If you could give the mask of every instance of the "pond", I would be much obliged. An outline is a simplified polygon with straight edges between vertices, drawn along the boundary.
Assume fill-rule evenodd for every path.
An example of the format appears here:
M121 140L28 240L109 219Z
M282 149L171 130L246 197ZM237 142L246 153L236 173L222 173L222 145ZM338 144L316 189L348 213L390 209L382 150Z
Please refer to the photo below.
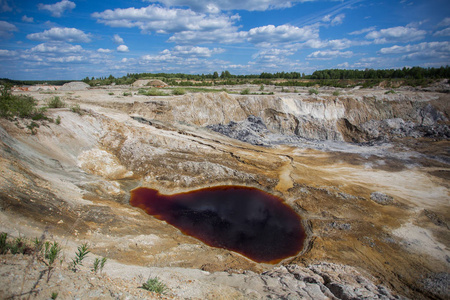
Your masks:
M210 246L226 249L237 252L257 262L276 263L283 259L298 254L302 249L306 234L301 222L301 218L280 198L255 188L236 186L220 186L171 195L164 195L153 189L145 188L137 188L131 192L130 204L135 207L141 208L149 214L174 226L185 234L192 236Z

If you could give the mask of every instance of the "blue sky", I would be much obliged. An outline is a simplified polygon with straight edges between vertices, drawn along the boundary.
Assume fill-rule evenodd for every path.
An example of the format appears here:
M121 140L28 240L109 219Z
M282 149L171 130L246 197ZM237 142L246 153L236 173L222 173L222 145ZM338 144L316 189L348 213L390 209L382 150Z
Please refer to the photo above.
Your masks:
M359 69L372 68L400 68L406 66L436 67L450 65L450 1L446 0L253 0L157 0L112 0L106 1L84 0L39 0L35 1L15 0L0 0L0 77L15 79L81 79L87 76L122 76L128 73L155 72L204 74L227 70L234 74L258 74L262 72L292 71L309 74L318 69L335 68Z

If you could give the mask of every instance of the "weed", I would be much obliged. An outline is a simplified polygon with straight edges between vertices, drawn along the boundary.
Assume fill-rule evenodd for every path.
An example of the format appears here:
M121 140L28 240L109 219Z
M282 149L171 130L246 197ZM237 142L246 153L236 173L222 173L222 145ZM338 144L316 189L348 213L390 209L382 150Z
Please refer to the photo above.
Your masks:
M154 277L156 278L149 278L140 288L153 292L160 294L164 294L166 293L168 289L166 285L163 283L159 281L158 277Z
M319 93L317 89L309 89L309 94L312 95L313 94L318 95Z
M103 257L100 263L100 271L102 271L106 263L107 259L108 258Z
M147 96L166 96L170 95L166 93L154 88L152 88L147 90L145 89L139 89L138 94L144 95Z
M57 242L55 242L51 243L47 241L44 245L44 258L43 262L47 265L48 270L47 271L47 282L49 282L52 272L54 268L53 264L59 256L61 251L61 247L59 246Z
M184 95L186 93L185 89L179 88L175 88L172 92L173 95Z
M103 269L107 260L108 259L104 257L100 260L99 258L95 258L93 265L93 269L92 269L96 274L99 269L101 273Z
M78 104L76 104L70 107L71 111L80 115L82 115L82 111L80 105Z
M8 248L7 237L7 233L3 232L0 235L0 254L5 254L7 253L9 249Z
M340 92L338 91L334 91L333 94L333 96L339 96L340 94Z
M246 95L250 94L250 90L251 89L247 88L243 90L239 93L242 95Z
M130 92L125 92L124 91L123 96L132 96L132 93Z
M259 91L263 91L264 89L264 84L261 84L260 87Z
M81 266L82 264L83 259L87 256L88 253L90 253L88 244L86 243L85 243L80 246L78 246L77 251L75 255L76 255L74 259L72 259L71 268L74 271L76 271L78 266Z
M58 296L58 292L52 292L51 297L51 299L55 300L55 298L56 300Z
M61 121L61 118L58 114L58 118L57 116L55 123L58 125L60 125Z
M66 105L66 103L57 96L50 98L47 102L47 106L50 108L64 108Z
M27 128L30 129L31 133L34 135L38 132L34 129L36 128L39 128L39 124L35 123L37 122L32 121L31 123L27 125Z
M114 92L109 92L108 95L114 95Z
M385 92L385 94L396 94L396 92L395 91L391 89L391 90Z

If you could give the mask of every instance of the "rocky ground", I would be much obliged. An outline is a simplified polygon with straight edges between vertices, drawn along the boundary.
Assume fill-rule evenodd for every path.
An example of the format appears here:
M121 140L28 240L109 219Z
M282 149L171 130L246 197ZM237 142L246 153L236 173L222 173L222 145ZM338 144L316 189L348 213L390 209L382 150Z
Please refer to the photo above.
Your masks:
M449 149L449 94L430 90L400 90L393 94L383 89L319 89L319 95L310 95L306 89L285 92L272 88L275 95L244 95L225 93L190 93L178 96L151 97L136 94L136 89L115 86L78 91L22 92L34 96L43 104L49 97L60 96L68 104L67 108L48 110L48 115L55 119L60 116L61 124L38 120L33 133L29 128L31 120L0 120L0 230L12 236L38 237L42 235L63 245L64 256L47 284L44 265L29 255L0 255L0 298L36 297L43 300L56 291L60 298L106 298L121 299L161 297L138 288L150 276L158 276L168 287L167 298L222 299L250 298L317 299L387 299L400 298L423 299L446 299L449 295L450 244ZM230 184L256 187L281 197L303 218L308 234L307 245L302 252L275 265L256 263L234 252L210 247L129 205L129 191L141 185L169 194L205 187ZM76 273L66 267L78 246L89 242L91 252L84 267ZM89 266L95 257L107 257L108 261L102 273L92 273ZM69 106L81 105L81 113L73 112ZM260 86L249 86L251 90L256 93ZM129 91L133 96L122 96Z

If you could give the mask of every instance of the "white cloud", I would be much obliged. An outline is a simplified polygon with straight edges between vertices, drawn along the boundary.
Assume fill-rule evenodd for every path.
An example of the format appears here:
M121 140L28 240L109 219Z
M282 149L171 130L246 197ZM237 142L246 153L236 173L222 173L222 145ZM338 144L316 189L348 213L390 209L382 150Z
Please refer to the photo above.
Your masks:
M125 45L120 45L117 47L117 51L120 52L129 52L129 48Z
M7 0L0 0L0 12L8 12L12 11L12 9L9 5Z
M162 3L166 6L170 7L179 6L187 6L196 11L214 13L225 10L238 10L259 11L263 11L291 7L299 2L315 1L313 0L248 0L244 1L240 0L224 0L220 1L202 0L157 0L147 0L147 2L157 2Z
M334 26L342 24L345 17L345 14L340 14L338 15L331 20L331 25Z
M41 3L39 4L38 5L39 10L47 10L51 12L53 17L61 17L63 13L67 10L71 10L75 8L76 4L75 3L68 0L63 0L60 2L58 2L54 4L49 5L45 5Z
M84 58L83 56L66 56L64 57L56 57L48 58L47 60L48 62L63 63L80 62L81 62L85 59Z
M360 30L349 33L349 35L358 35L372 31L373 31L377 28L374 26L366 28Z
M0 21L0 38L8 38L12 36L12 32L14 32L18 31L18 28L14 25L5 21Z
M447 28L439 31L437 31L437 32L432 35L434 36L450 36L450 27Z
M21 20L24 22L26 22L30 23L34 22L34 18L32 17L28 17L25 15L24 15Z
M445 27L450 26L450 17L448 17L444 19L437 25L440 27Z
M123 38L121 38L118 34L114 34L113 39L114 43L119 44L124 44L124 42Z
M450 42L446 41L447 42L426 42L418 44L402 46L397 45L392 47L387 48L383 48L378 52L384 55L401 54L405 54L401 57L403 61L404 60L428 60L433 59L450 60Z
M282 25L278 26L270 25L259 27L250 29L247 34L247 40L252 43L256 44L265 43L276 43L299 42L308 40L312 39L316 39L319 37L317 28L312 26L306 26L301 28L289 25Z
M92 17L96 18L98 22L113 27L124 27L129 28L136 27L140 29L144 32L172 33L186 31L211 31L230 27L235 20L239 19L239 16L211 15L195 12L189 9L170 8L166 8L156 5L151 5L147 7L137 8L132 7L124 9L118 8L113 10L109 10L93 13Z
M17 52L12 50L0 49L0 58L3 57L12 57L17 55Z
M179 56L201 57L210 57L215 54L223 53L225 50L220 48L208 49L210 48L203 47L181 46L175 46L174 49L170 52L174 55Z
M214 43L214 42L226 44L235 43L242 43L247 36L247 32L238 32L236 26L226 28L213 30L208 32L198 31L185 31L177 33L170 37L168 41L170 42L174 42L178 44L187 44L189 45L205 43Z
M83 48L79 45L72 45L72 44L57 42L59 43L43 43L36 46L30 49L30 52L53 53L71 53L82 52Z
M111 53L115 51L110 49L99 48L98 50L97 48L97 52L102 53Z
M351 51L347 51L343 52L335 50L327 50L323 51L316 51L312 53L307 56L307 59L312 60L312 59L321 60L330 60L339 57L343 57L348 58L353 56L355 54Z
M74 28L63 28L55 27L48 30L43 31L45 32L36 33L27 35L27 38L31 40L42 41L55 41L78 42L90 42L90 38L89 35L78 29Z
M407 42L416 41L424 38L427 33L426 31L411 27L405 26L407 27L399 26L397 27L389 28L371 32L366 35L366 38L374 40L375 43L379 44L386 43Z

